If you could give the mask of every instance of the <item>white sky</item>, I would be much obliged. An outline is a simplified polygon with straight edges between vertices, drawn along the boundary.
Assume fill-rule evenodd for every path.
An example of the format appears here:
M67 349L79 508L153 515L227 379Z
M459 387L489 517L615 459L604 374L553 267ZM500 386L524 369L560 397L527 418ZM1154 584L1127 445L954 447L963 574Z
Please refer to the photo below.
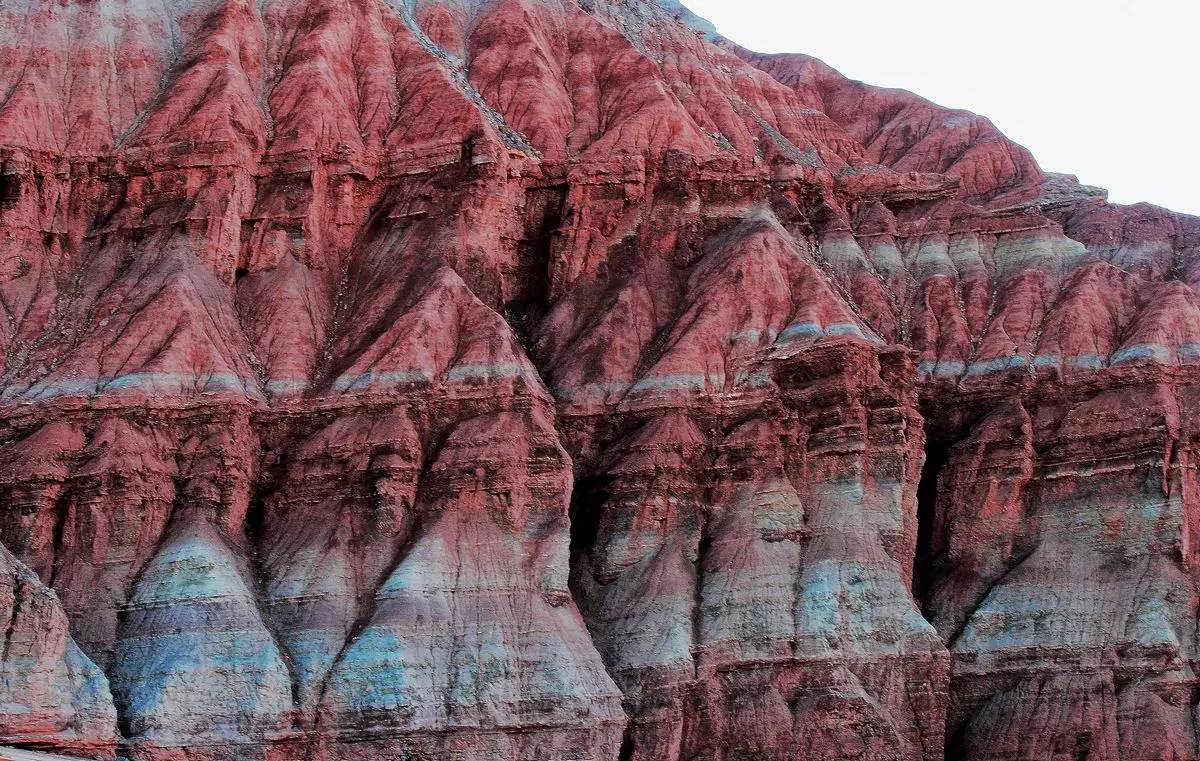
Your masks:
M818 57L846 75L873 84L908 89L945 106L968 109L989 117L1005 134L1030 149L1044 169L1077 174L1083 182L1107 188L1114 203L1148 201L1182 212L1200 214L1200 0L712 0L683 0L693 12L712 21L724 36L761 52L803 52Z

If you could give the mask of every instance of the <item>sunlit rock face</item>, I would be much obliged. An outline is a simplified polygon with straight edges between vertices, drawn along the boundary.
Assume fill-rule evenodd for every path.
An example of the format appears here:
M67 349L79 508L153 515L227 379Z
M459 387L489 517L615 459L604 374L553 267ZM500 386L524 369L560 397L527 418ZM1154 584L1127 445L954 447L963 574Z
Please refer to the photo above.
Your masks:
M183 0L165 3L17 1L0 7L0 543L0 744L143 761L786 761L799 760L1176 761L1199 758L1196 706L1200 332L1200 221L1149 206L1117 207L1067 175L1049 175L983 118L849 80L811 57L757 55L733 45L673 0Z

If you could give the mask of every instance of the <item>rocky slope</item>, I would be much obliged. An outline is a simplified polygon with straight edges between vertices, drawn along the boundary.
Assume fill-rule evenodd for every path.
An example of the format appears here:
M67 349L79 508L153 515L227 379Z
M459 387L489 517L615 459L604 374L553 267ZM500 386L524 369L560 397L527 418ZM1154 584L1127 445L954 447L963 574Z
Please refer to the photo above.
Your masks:
M1170 761L1200 758L1197 724L1200 390L1200 221L1148 206L1117 207L1070 177L1048 174L983 118L848 80L807 56L759 56L725 41L675 3L639 0L16 0L0 7L0 535L8 627L0 665L0 742L82 755L119 752L136 761L456 759L681 761L685 759L1068 759Z

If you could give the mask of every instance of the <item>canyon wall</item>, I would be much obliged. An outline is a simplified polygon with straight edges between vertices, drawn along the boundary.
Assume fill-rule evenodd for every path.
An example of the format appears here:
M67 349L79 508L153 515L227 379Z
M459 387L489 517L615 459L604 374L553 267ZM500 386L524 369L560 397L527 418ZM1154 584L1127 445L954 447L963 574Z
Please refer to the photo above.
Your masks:
M1048 174L984 118L848 80L814 58L757 55L726 40L675 2L635 0L15 0L0 7L0 600L7 628L0 660L0 744L143 761L466 761L1015 760L1172 761L1200 758L1198 681L1200 317L1200 220L1146 205L1119 207L1069 176Z

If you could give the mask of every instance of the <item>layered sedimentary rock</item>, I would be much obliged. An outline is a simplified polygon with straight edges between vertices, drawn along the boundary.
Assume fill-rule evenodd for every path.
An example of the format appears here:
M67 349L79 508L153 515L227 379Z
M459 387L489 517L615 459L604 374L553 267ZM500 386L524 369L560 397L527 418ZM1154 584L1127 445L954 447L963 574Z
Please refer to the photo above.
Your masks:
M71 638L68 621L54 593L43 584L35 573L0 548L0 609L6 614L0 673L0 736L5 744L27 743L37 747L79 753L110 753L117 742L114 710L108 683L103 673L80 649Z
M983 118L849 80L807 56L761 56L736 47L674 2L542 0L199 0L161 4L27 0L0 10L0 347L0 539L13 556L2 741L82 754L119 752L137 761L412 759L1185 759L1196 758L1196 375L1200 354L1200 221L1149 206L1117 207L1067 175L1049 175Z

